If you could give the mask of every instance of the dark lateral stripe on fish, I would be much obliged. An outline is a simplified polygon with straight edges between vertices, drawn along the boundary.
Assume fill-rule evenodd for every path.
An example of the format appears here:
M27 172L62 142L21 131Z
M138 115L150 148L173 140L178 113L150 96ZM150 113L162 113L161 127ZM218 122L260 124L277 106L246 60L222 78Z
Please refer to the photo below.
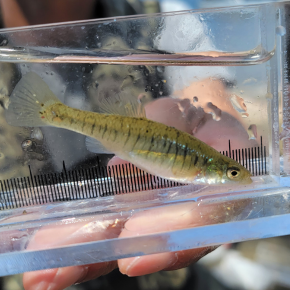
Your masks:
M104 138L104 136L107 131L107 123L105 123L105 125L103 129L102 138Z
M126 146L128 141L129 141L131 133L131 128L130 125L127 133L127 138L124 144L124 148Z
M92 136L95 129L96 123L96 118L92 125L91 132Z
M118 132L116 129L112 129L114 136L111 140L113 141L111 142L115 142L117 138Z
M84 128L86 124L85 119L82 121L82 124L81 131L84 132Z
M180 148L179 149L180 145L179 140L178 141L180 134L180 133L178 130L176 133L176 139L175 137L176 141L175 143L176 147L175 154L175 158L173 164L175 164L175 162L179 153L180 152L178 152Z
M10 102L7 112L7 121L9 125L30 127L47 126L54 126L74 131L95 138L107 147L108 152L112 152L121 158L145 169L151 174L157 174L164 178L185 182L217 183L222 184L235 181L245 184L252 183L250 172L234 160L221 154L208 145L185 132L144 118L144 113L127 112L131 116L125 116L117 114L103 114L85 111L69 107L61 103L41 78L33 72L24 75L10 96ZM214 170L208 176L207 167L211 164L215 164ZM232 174L232 167L239 169L240 174ZM132 109L140 108L134 105ZM133 155L131 150L136 151ZM130 100L125 98L124 102Z
M140 130L137 136L136 140L133 146L132 145L132 150L134 150L136 146L136 145L138 142L141 136L140 134Z
M175 143L176 148L175 149L175 156L173 162L173 166L174 168L177 159L179 148L178 144L179 145L178 143Z
M76 118L73 118L73 117L72 115L73 122L73 124L77 124L79 120L79 116L80 112L78 111L77 111L75 116L73 116Z
M184 167L187 154L188 148L187 149L187 145L186 143L185 148L183 148L183 159L182 163L181 170L183 170L183 166Z
M197 164L198 160L198 156L195 152L195 155L194 166Z
M148 150L148 155L151 150L152 148L153 145L154 147L155 140L154 139L154 135L152 135L150 143L150 146Z
M172 143L172 140L169 141L169 146L167 152L166 151L167 157L171 149L173 141Z

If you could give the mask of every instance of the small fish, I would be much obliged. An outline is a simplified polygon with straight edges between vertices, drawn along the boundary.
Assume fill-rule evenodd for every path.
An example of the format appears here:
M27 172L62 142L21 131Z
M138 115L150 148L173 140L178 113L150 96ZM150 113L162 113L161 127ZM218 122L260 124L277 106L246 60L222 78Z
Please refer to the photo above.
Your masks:
M154 175L182 183L211 184L217 185L230 183L235 184L248 184L252 182L250 172L234 160L221 154L211 147L189 134L157 122L152 121L146 118L144 109L138 100L133 100L128 96L115 96L100 102L102 113L90 112L68 107L57 98L42 79L37 74L29 72L21 79L10 96L10 102L6 114L7 123L14 126L25 126L32 127L51 126L68 129L88 136L86 143L88 150L97 153L113 153L119 157Z

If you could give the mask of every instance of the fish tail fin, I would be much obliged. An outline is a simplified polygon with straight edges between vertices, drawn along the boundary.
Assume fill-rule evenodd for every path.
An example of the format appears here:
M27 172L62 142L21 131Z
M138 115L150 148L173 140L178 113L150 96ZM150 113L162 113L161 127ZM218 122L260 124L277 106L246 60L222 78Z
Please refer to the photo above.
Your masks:
M8 107L5 113L6 120L9 125L16 126L38 127L43 126L50 126L42 115L46 108L51 105L55 103L60 103L60 101L53 93L49 88L47 84L43 81L41 77L31 71L23 76L16 86L11 95L9 99Z

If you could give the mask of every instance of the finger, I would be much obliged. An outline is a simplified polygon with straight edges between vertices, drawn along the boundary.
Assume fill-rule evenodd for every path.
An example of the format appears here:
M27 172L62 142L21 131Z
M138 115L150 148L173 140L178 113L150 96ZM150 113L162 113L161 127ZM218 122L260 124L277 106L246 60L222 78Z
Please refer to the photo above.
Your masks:
M130 276L138 276L156 272L162 270L172 270L181 268L198 261L202 257L215 248L201 248L197 249L189 250L178 252L157 254L143 257L137 257L119 260L118 264L121 272ZM120 237L144 234L162 230L159 226L164 227L163 230L170 230L181 228L190 224L191 216L183 213L187 211L190 212L192 209L190 204L185 207L181 207L182 212L178 213L177 207L174 208L177 220L172 220L172 209L163 211L150 211L144 212L140 215L135 215L126 225L124 231L120 236ZM129 163L117 157L113 157L108 164L110 166L127 163ZM166 219L167 223L159 223L156 229L156 217L158 221ZM155 215L153 219L150 218L151 214ZM161 215L160 218L156 216ZM127 234L126 231L130 231Z
M240 202L230 202L204 206L200 203L192 202L176 205L153 209L146 211L137 214L127 221L119 237L130 237L162 232L167 232L185 228L189 228L211 224L230 221L236 216L240 214L241 211L249 201L245 200ZM185 267L195 262L208 253L215 249L215 247L206 247L202 248L194 249L137 257L118 260L118 265L121 272L129 276L136 276L149 274L162 270L173 270Z
M204 125L197 130L194 136L212 147L218 151L224 151L228 149L230 139L232 149L254 147L258 145L257 141L249 138L248 134L240 122L229 114L222 111L221 115L221 119L218 121L214 120L210 115L207 115L206 121Z
M73 244L118 237L118 236L125 222L115 219L109 220L97 220L93 217L89 217L86 221L82 221L70 224L54 225L48 226L43 228L38 231L28 245L27 250L33 250L53 248ZM54 290L63 289L73 284L87 281L108 273L117 267L117 261L113 261L111 262L100 263L89 265L68 267L25 273L23 277L23 283L26 290L35 290L33 289L43 290L47 289Z
M184 132L191 133L187 118L186 118L188 109L190 106L190 102L186 100L181 100L168 97L164 97L151 102L146 104L145 108L146 112L146 117L151 120L171 126Z
M223 82L217 79L208 78L202 80L193 82L187 87L179 91L174 92L174 95L177 95L181 99L189 99L195 107L199 107L199 106L206 109L208 107L208 103L211 103L218 107L221 111L225 112L231 115L235 118L239 120L241 119L241 114L235 110L231 102L231 94L227 90ZM193 95L195 97L193 100Z
M219 81L210 82L208 79L201 82L195 82L191 84L190 89L186 89L178 93L182 99L164 98L158 99L146 105L146 114L147 118L176 128L192 135L219 151L225 151L228 147L228 140L231 140L231 146L233 149L240 148L253 147L257 146L257 140L250 140L246 129L241 121L241 114L235 110L230 100L230 96L226 91L223 84ZM207 95L208 99L200 98L197 102L193 102L192 95ZM216 94L216 86L219 87L220 93ZM210 102L211 106L208 105Z
M92 265L82 266L77 266L60 268L38 271L25 273L23 277L23 285L26 290L61 290L74 284L84 282L98 277L106 274L110 272L117 267L117 261L111 261L113 262L100 263Z
M159 232L177 230L186 227L192 227L199 223L198 215L194 212L195 202L190 202L185 204L163 207L139 213L132 217L125 225L120 237L128 237L144 235ZM118 265L121 272L130 276L136 276L150 274L162 270L170 269L176 265L180 267L191 262L199 258L204 251L204 249L196 249L190 251L190 256L186 256L181 253L173 252L156 254L140 257L136 257L119 260Z
M207 247L203 248L193 249L183 251L163 253L145 256L141 257L137 257L124 259L118 261L118 265L121 273L128 275L130 277L145 275L153 273L164 270L175 270L183 268L188 266L191 264L196 262L204 256L214 250L217 247Z

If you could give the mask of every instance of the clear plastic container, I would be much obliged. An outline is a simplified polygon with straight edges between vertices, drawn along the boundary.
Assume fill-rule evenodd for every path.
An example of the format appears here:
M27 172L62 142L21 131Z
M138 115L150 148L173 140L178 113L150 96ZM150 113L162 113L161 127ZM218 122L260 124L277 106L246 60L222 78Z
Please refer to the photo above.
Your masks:
M0 276L42 269L94 263L141 255L218 245L224 243L290 234L290 120L287 46L289 34L286 18L289 2L178 12L146 16L129 17L34 26L0 31L1 106L0 111L0 210ZM253 184L236 186L183 185L147 175L128 165L119 166L112 155L97 155L87 150L84 136L68 130L50 127L31 128L10 126L6 123L4 111L9 104L9 96L21 76L31 71L40 75L64 104L84 110L97 111L100 100L120 93L137 98L144 104L147 117L190 133L211 146L237 160L252 172ZM120 177L121 170L127 170L126 178Z

